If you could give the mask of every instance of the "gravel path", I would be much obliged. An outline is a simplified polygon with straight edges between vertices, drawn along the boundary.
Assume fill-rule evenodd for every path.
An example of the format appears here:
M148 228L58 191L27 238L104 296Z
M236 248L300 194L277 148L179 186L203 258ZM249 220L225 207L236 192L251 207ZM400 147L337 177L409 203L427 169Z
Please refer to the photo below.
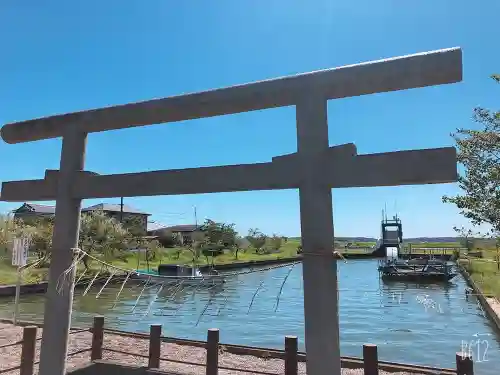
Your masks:
M486 298L486 299L488 303L489 303L493 310L497 315L500 319L500 303L497 298L489 297Z
M237 355L223 352L219 356L219 366L224 367L230 367L248 370L248 372L229 370L219 370L220 375L246 375L254 371L267 372L273 374L284 374L284 361L279 359L264 359L252 356ZM146 366L149 347L149 341L105 333L104 338L104 348L108 348L136 353L147 358L142 358L137 356L120 354L104 351L104 359L131 365ZM205 349L168 343L162 343L162 358L187 361L197 363L205 363ZM0 348L0 371L19 365L21 345ZM188 375L203 375L206 367L161 361L161 369L177 372ZM22 340L22 328L0 323L0 346ZM91 342L91 333L87 332L71 333L69 343L69 353L73 353L83 349L90 348ZM90 352L85 352L68 357L68 370L89 362L90 358ZM342 375L364 375L363 369L342 369ZM299 374L305 374L305 363L299 362ZM39 359L40 340L38 339L36 349L36 364ZM19 374L18 369L2 373L10 375ZM405 375L411 373L401 372L392 375ZM378 374L385 375L390 374L381 370ZM42 330L38 329L38 337L41 337ZM35 374L38 370L38 365L35 365Z

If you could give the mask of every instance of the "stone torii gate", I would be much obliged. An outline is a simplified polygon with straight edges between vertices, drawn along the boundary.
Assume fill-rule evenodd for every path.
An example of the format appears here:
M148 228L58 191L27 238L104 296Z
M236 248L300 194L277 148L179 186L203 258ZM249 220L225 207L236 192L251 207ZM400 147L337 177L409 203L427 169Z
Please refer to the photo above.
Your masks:
M332 254L334 233L333 229L331 188L385 186L455 182L457 178L456 153L454 147L382 153L358 156L354 144L328 147L327 100L332 99L458 82L462 80L462 53L459 47L325 70L215 90L7 124L1 130L2 139L10 144L62 137L61 163L59 171L47 171L44 179L6 182L2 184L1 198L5 201L56 200L56 217L53 241L53 251L45 309L40 368L40 375L64 375L73 296L74 275L61 293L56 292L57 278L71 265L73 254L71 249L77 247L81 204L81 199L96 198L186 194L277 189L299 189L301 230L304 257L303 268L305 335L308 374L313 375L340 375L337 263ZM298 152L274 158L268 163L251 164L107 175L100 175L84 171L85 144L88 133L266 109L292 105L296 107L296 119Z

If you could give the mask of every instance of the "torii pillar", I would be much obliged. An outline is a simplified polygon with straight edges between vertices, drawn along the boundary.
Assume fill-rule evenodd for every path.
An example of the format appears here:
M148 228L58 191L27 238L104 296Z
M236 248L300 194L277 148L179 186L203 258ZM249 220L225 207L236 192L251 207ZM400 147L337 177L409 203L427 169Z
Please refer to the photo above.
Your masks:
M340 355L337 277L337 263L332 251L334 239L332 198L331 187L327 184L322 184L321 172L323 172L322 155L329 150L327 112L327 101L312 93L297 103L296 109L298 157L300 164L298 172L304 177L299 186L300 207L301 236L303 251L303 282L304 306L306 351L307 355L307 370L309 374L326 374L325 369L329 369L329 374L340 374ZM327 298L326 293L330 294Z
M71 264L72 250L78 242L81 199L161 195L191 194L280 189L299 189L301 226L304 259L303 264L305 339L308 375L340 375L340 361L337 266L332 254L334 240L331 188L382 186L455 182L457 177L455 148L402 151L358 156L354 144L328 147L327 100L332 99L458 82L462 79L462 57L460 49L456 48L349 66L215 90L50 117L5 125L0 133L7 143L19 143L59 137L63 137L60 172L47 172L44 179L6 182L2 183L2 201L56 200L56 225L53 242L53 252L45 312L40 364L40 375L64 375L73 296L74 274L60 294L57 289L57 279ZM249 164L108 175L101 176L83 171L85 140L88 133L281 107L296 106L298 152L294 154L276 157L269 163Z

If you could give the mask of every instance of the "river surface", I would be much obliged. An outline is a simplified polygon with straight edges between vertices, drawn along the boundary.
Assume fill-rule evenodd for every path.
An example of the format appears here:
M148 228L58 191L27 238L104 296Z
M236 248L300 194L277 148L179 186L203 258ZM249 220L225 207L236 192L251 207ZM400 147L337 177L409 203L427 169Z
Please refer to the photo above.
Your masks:
M342 355L362 356L362 343L378 344L380 359L385 360L451 368L455 367L455 354L472 341L476 375L497 375L500 367L500 337L487 318L474 297L465 298L465 281L459 274L450 285L420 285L404 283L384 283L379 279L376 260L353 260L346 263L339 262L340 334ZM107 285L97 299L101 286L92 287L84 297L84 290L76 290L72 318L74 326L90 326L94 315L101 314L106 317L106 326L129 331L147 332L151 323L162 323L164 335L205 341L208 328L220 328L221 342L255 346L283 348L285 335L298 335L300 348L304 350L304 337L302 267L299 263L290 270L290 266L242 274L244 270L239 270L237 275L230 276L225 286L212 289L191 287L181 289L165 285L157 296L158 285L148 286L139 300L138 297L144 286L134 282L127 283L117 301L116 297L121 285ZM20 319L42 321L44 295L22 295L20 303ZM0 316L12 317L13 299L1 298L0 303Z

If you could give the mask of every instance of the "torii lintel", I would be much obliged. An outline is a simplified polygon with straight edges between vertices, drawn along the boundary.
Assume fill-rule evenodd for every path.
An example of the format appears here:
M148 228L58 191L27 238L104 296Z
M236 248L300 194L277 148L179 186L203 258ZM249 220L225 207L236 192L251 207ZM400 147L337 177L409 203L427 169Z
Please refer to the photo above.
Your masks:
M73 197L82 199L105 198L124 196L142 196L192 194L300 188L303 168L314 168L318 184L324 184L332 188L388 186L455 182L457 180L456 151L454 147L358 155L354 143L331 147L318 158L314 166L302 163L299 152L276 157L269 163L247 164L121 174L103 175L87 171L80 171L73 185ZM58 170L47 170L44 179L6 182L3 183L1 196L4 201L56 200Z

